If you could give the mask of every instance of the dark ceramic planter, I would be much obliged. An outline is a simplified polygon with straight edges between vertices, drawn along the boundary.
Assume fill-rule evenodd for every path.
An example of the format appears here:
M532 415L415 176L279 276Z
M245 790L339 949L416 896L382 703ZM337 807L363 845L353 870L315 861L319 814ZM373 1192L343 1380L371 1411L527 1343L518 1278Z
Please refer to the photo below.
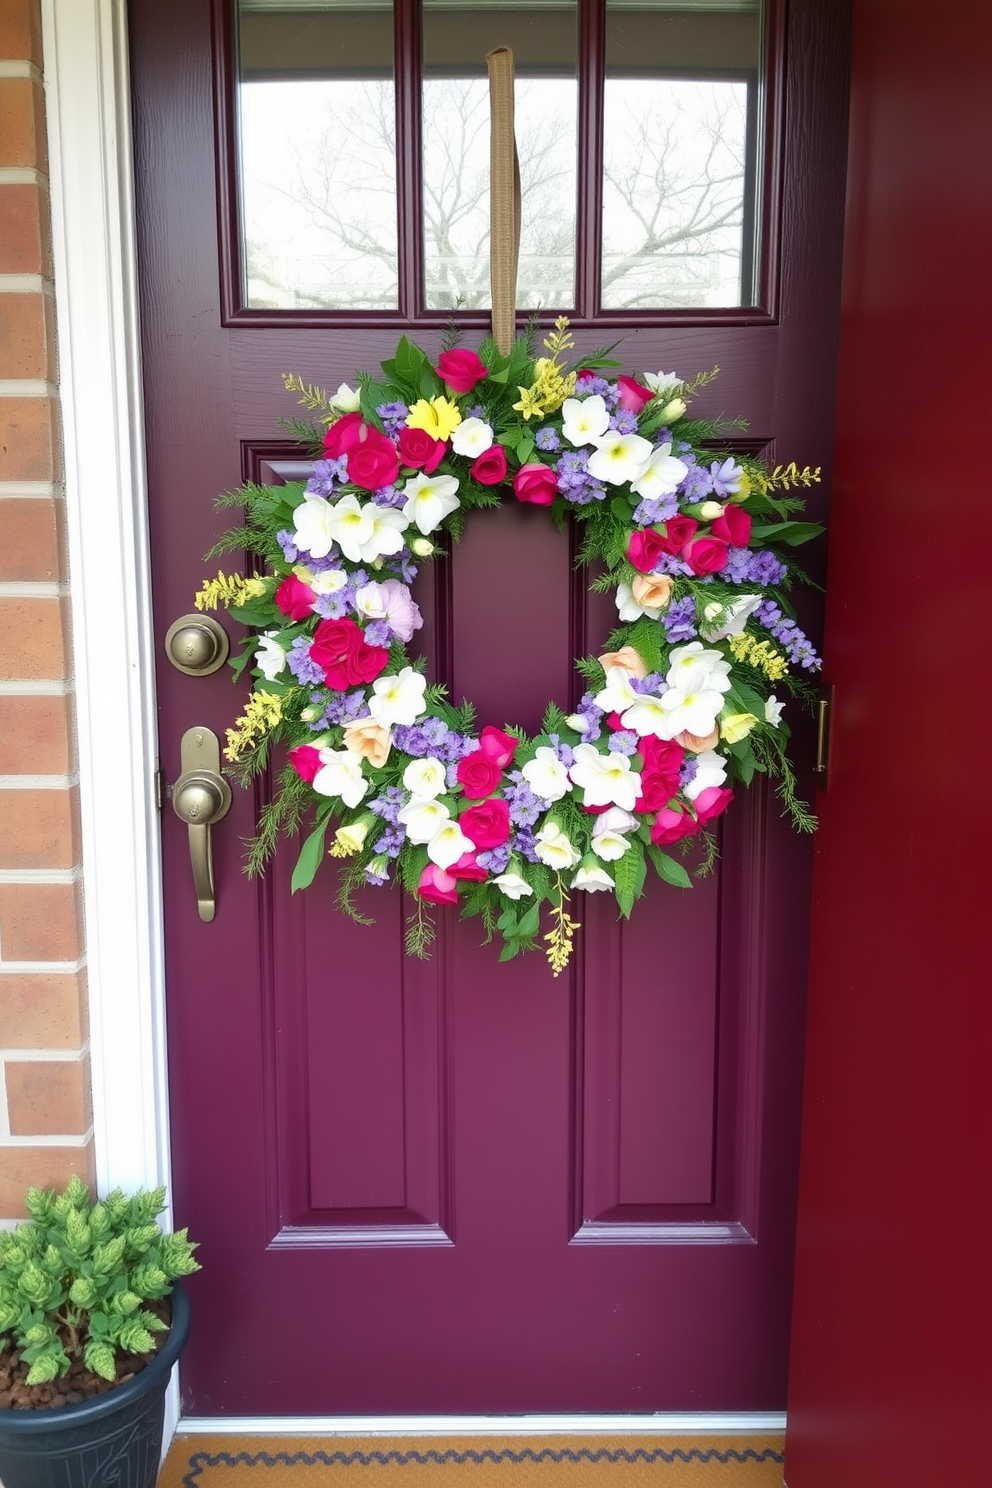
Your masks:
M189 1327L189 1303L178 1281L172 1290L172 1325L158 1354L134 1378L94 1400L42 1411L0 1409L0 1481L4 1488L153 1488L159 1471L163 1430L165 1393L173 1367L186 1340Z

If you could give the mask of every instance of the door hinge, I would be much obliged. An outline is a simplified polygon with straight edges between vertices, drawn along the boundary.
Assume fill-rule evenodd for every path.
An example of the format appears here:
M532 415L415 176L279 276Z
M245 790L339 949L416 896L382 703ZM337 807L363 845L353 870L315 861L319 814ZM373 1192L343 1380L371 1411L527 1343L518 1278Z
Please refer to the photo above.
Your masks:
M831 730L834 686L824 684L820 689L817 706L816 756L814 770L817 785L821 789L826 789L828 780Z
M160 769L155 772L153 777L154 785L155 802L157 810L162 810L166 794L166 785L163 771Z

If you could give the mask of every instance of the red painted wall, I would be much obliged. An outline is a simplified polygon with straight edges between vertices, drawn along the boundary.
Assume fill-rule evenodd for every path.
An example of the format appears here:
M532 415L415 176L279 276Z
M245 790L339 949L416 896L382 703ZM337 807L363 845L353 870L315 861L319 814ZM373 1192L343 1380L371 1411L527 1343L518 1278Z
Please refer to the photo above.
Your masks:
M990 186L992 11L987 0L855 0L850 169L827 630L827 676L836 686L832 771L817 848L806 1100L786 1476L790 1488L969 1488L992 1483L987 1424L992 1385L992 1272L988 1238L992 973L989 967L991 797L989 778L992 564L989 429L992 406L992 192Z

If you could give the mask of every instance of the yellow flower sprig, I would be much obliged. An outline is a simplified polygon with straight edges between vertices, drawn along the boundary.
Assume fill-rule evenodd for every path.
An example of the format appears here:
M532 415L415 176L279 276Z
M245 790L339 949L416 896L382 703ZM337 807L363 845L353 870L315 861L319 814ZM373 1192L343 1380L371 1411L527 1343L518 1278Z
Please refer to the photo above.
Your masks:
M574 948L574 933L580 927L580 923L572 920L565 908L569 897L559 874L556 879L557 902L551 909L552 929L543 937L548 943L546 955L554 976L558 976L568 963Z
M574 341L568 329L569 323L567 317L561 316L556 320L555 329L548 334L543 343L551 355L545 358L538 358L535 363L536 380L529 388L519 387L520 401L513 405L515 411L520 412L526 423L532 417L544 417L554 412L576 391L576 372L564 373L561 360L565 353L574 348Z
M298 401L308 412L319 412L327 416L328 423L333 416L329 397L325 390L313 384L305 383L299 375L294 373L282 373L282 380L288 392L300 394Z
M821 481L821 467L812 468L806 465L801 471L793 461L786 466L776 466L774 470L768 473L752 473L755 484L762 494L769 494L777 490L788 491L797 486L809 487Z
M765 640L758 641L751 635L745 632L728 637L728 644L735 659L740 662L745 662L764 673L769 680L774 682L779 680L788 673L788 665L785 657Z
M206 580L194 598L195 607L198 611L218 609L222 605L228 609L242 605L251 599L265 596L271 586L266 580L257 578L247 579L240 575L226 575L220 569L215 580Z
M227 745L223 756L234 764L265 738L282 720L282 697L271 693L254 691L249 696L244 711L235 721L234 727L226 730Z

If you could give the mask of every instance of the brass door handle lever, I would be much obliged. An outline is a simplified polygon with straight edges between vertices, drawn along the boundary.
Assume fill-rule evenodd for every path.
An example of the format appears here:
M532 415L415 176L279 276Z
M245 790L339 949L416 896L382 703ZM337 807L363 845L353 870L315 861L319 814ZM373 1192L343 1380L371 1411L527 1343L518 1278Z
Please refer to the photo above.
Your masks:
M213 876L211 826L226 815L231 805L232 791L220 773L220 756L218 738L206 727L192 727L183 735L181 743L182 773L172 789L172 803L177 816L188 825L190 854L199 918L205 922L213 921L216 909Z

